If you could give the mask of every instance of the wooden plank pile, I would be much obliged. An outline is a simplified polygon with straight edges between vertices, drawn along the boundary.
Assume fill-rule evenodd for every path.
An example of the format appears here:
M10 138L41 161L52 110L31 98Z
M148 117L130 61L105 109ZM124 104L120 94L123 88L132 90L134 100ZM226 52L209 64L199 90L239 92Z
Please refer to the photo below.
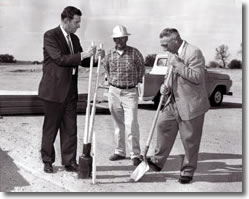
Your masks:
M37 114L44 114L43 105L43 101L37 96L37 92L29 91L0 91L0 115L21 115L28 114L32 115ZM80 113L85 113L86 107L87 98L87 94L79 94L79 97L77 105L77 112Z

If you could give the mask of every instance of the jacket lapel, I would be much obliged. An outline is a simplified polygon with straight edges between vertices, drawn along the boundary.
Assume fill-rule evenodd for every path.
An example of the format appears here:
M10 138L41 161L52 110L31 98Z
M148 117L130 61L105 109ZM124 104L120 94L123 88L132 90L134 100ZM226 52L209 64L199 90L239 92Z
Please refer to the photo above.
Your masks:
M63 50L66 54L70 54L70 50L66 40L64 36L62 31L61 30L59 25L57 29L57 34L61 44L62 44Z
M186 65L185 61L186 47L187 49L188 43L185 41L181 54L180 53L179 58L181 58L184 62Z
M72 34L71 35L71 40L73 45L73 49L75 54L82 51L77 38L76 35Z

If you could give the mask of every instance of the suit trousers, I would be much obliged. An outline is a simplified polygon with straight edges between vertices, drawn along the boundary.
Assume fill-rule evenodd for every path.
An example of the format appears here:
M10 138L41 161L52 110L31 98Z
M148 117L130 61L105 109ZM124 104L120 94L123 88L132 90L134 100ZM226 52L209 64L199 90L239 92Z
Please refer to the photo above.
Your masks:
M140 145L139 140L140 136L137 116L138 112L138 93L137 88L127 89L121 89L111 86L110 85L108 96L109 108L114 121L115 135L115 139L116 147L114 153L122 156L126 156L126 133L127 137L128 148L130 152L130 159L140 156Z
M45 115L44 119L42 137L41 152L41 156L44 163L48 162L52 164L55 160L55 153L54 144L58 131L60 131L60 141L61 153L62 165L69 165L76 162L77 142L77 79L73 75L72 81L67 97L63 103L59 103L47 101L44 100L44 111Z
M166 162L174 143L179 130L181 140L185 151L185 155L181 167L181 176L193 176L195 171L197 167L198 156L201 138L203 126L204 118L205 113L193 119L189 120L181 120L176 107L176 103L170 103L161 113L158 118L157 133L157 142L154 156L152 160L155 164L161 168L163 168L165 163Z

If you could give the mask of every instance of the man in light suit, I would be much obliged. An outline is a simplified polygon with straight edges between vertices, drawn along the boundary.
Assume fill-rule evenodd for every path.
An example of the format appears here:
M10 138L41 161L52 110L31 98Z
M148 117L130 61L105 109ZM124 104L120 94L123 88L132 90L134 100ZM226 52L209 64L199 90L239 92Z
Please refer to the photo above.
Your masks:
M189 183L192 181L194 173L196 169L204 119L205 112L207 112L210 107L205 82L205 61L203 56L201 50L181 39L180 35L176 29L166 28L160 34L160 41L162 48L170 54L169 63L173 68L172 82L168 86L163 83L160 89L161 94L170 96L169 97L158 119L157 130L157 143L154 154L148 161L150 168L155 171L159 171L163 168L175 141L178 131L179 131L185 151L185 155L181 167L179 182L183 184Z
M39 87L38 96L44 100L44 109L45 115L44 119L41 149L41 155L44 166L44 171L51 174L53 170L52 164L55 160L55 156L54 143L58 130L60 130L60 139L61 149L62 165L65 165L66 171L76 172L78 167L76 160L77 138L77 111L76 113L78 94L77 84L78 78L78 64L89 68L90 62L90 57L95 55L96 47L90 47L87 51L83 52L79 39L74 33L80 26L82 12L80 10L71 6L67 6L61 14L61 24L55 28L47 31L44 35L44 46L43 51L44 55L43 74ZM103 57L103 51L98 51L96 58L99 54Z

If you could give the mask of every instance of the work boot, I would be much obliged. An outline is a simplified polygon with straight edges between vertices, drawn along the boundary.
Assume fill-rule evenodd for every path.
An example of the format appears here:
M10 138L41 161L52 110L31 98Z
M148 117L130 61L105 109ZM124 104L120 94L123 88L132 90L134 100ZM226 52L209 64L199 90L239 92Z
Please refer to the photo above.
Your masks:
M114 155L110 156L109 160L112 161L122 160L126 158L126 157L116 154L112 154Z

